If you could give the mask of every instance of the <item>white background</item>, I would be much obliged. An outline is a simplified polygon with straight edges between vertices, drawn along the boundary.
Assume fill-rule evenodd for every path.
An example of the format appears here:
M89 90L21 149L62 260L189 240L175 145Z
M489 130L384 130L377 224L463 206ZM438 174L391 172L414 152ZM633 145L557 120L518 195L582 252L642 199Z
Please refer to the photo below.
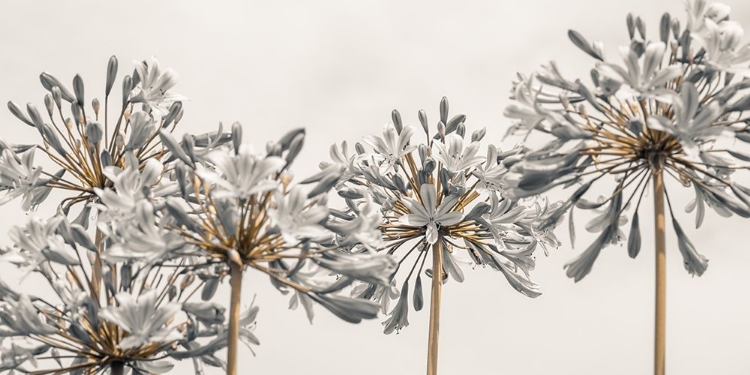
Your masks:
M245 137L260 147L296 126L308 128L307 144L294 170L302 176L315 172L319 160L327 159L328 146L336 140L357 140L365 134L379 132L397 107L407 124L418 126L416 111L424 107L434 123L440 98L448 95L453 113L466 113L469 132L487 126L487 140L509 149L515 140L500 140L510 122L501 115L516 71L529 72L554 58L568 76L587 78L593 61L570 44L565 31L574 27L590 40L604 40L611 58L617 55L615 47L626 42L625 15L631 11L644 17L650 35L657 36L659 18L665 10L685 20L682 1L525 0L521 1L408 2L400 1L249 2L135 1L4 2L0 7L0 99L41 104L44 92L37 75L46 69L67 83L79 72L87 84L87 98L103 90L107 58L114 53L120 58L120 76L132 70L131 60L157 55L163 66L177 70L182 78L174 91L189 96L181 131L204 132L239 120L245 127ZM464 284L450 283L444 288L440 351L440 374L609 374L647 374L652 370L653 252L649 202L641 208L644 248L637 260L630 260L622 246L604 249L591 274L577 285L565 276L561 266L594 239L579 229L576 251L571 249L565 227L559 233L565 244L546 258L540 254L534 277L546 293L533 301L513 291L501 275L485 269L469 270ZM739 218L723 219L710 211L702 228L693 231L693 219L682 213L681 221L699 250L712 260L704 277L692 278L684 271L672 231L668 236L668 370L671 375L750 374L750 312L750 221ZM261 308L256 332L262 343L255 358L243 348L240 374L401 375L425 372L428 310L410 314L410 326L397 335L384 336L379 320L350 326L318 307L314 325L309 325L302 311L287 311L287 298L275 292L265 278L255 275L245 280L243 298L249 303L255 293ZM0 114L0 137L14 142L33 141L37 133L3 110ZM16 201L0 209L1 232L25 219ZM729 0L734 18L750 29L750 2ZM681 213L690 198L690 192L671 183L673 200ZM47 216L54 211L49 203L39 211ZM3 266L0 278L16 277ZM216 297L228 302L228 293L223 289ZM187 361L175 373L191 371Z

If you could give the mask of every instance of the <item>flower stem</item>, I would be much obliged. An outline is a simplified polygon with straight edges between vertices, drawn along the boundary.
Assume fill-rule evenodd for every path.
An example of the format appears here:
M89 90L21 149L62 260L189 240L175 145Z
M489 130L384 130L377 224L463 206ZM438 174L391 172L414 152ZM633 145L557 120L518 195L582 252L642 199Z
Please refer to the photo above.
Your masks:
M95 302L95 303L99 304L100 290L101 290L102 274L103 263L101 257L101 253L105 250L105 246L104 235L98 228L96 231L95 242L98 251L95 256L94 264L92 267L92 273L91 288L90 293Z
M665 223L664 200L665 195L663 179L663 171L660 169L653 174L654 192L655 232L655 247L656 251L655 268L656 273L655 278L655 330L654 375L665 375L665 352L666 330L666 264Z
M241 293L243 269L239 254L233 250L229 252L228 261L230 268L230 282L231 288L230 311L230 316L228 338L227 371L227 375L237 375L237 367L239 330L240 310Z
M124 362L120 361L112 361L110 365L110 374L113 375L124 375Z
M440 314L443 272L442 251L441 244L443 239L438 237L438 241L433 246L433 258L432 281L431 297L430 316L429 328L428 351L427 375L437 375L438 355L438 342Z

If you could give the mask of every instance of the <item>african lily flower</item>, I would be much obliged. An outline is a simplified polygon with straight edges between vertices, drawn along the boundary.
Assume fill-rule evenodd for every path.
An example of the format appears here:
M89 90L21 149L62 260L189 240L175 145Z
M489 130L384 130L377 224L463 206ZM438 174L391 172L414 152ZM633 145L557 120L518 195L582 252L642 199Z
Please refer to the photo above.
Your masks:
M696 212L696 227L700 226L707 206L724 216L750 217L750 189L731 180L734 171L747 170L750 159L741 149L750 141L749 117L744 112L750 110L747 45L741 46L742 28L728 20L729 10L726 5L699 0L687 3L688 17L687 28L682 28L679 21L666 14L662 17L658 35L654 38L647 38L645 25L640 18L628 15L627 23L630 40L619 51L624 64L605 58L602 43L590 43L575 31L568 32L573 43L596 60L591 73L592 83L563 78L554 62L529 77L521 76L514 89L515 103L508 107L506 115L518 121L510 133L545 133L552 139L540 149L527 151L520 160L511 166L504 179L510 197L521 197L547 191L555 187L574 188L563 208L547 218L541 228L556 225L565 213L574 209L599 209L602 213L585 228L600 235L587 249L565 266L567 275L578 282L592 271L594 262L605 246L626 242L628 253L634 259L641 250L639 209L648 186L653 186L656 227L656 291L655 374L663 374L665 366L665 199L686 270L693 275L701 276L708 268L708 259L697 252L673 214L673 204L665 184L665 177L671 177L681 186L693 189L697 195L687 210ZM594 184L606 177L613 177L617 185L610 195L595 201L586 198L586 192L595 191Z
M42 374L70 373L81 374L94 374L108 371L114 375L124 374L125 368L142 373L162 373L170 370L174 363L168 359L193 359L199 372L204 364L214 366L221 363L213 354L227 344L219 338L226 328L223 312L217 313L210 321L204 319L205 314L194 308L199 302L188 302L196 294L210 298L210 283L196 281L198 272L186 267L189 263L183 258L171 262L168 258L142 260L138 259L116 260L105 257L105 262L93 264L83 260L92 258L97 249L95 241L81 225L69 222L62 214L46 220L34 216L23 226L10 230L15 247L1 251L0 261L13 263L28 274L41 275L56 297L42 298L17 291L5 283L0 283L0 334L4 339L0 344L0 371ZM242 329L248 343L258 344L252 333L252 321L246 321ZM94 272L98 273L104 290L95 289ZM116 236L108 235L108 242L124 246ZM211 278L218 280L219 275L206 273ZM186 302L192 308L183 308Z
M352 254L340 250L341 243L349 243L352 238L367 238L370 226L365 222L336 226L337 230L347 232L340 240L328 227L329 210L326 205L326 192L332 188L341 172L333 171L332 178L325 179L310 189L293 184L289 168L301 149L305 134L303 129L291 131L278 142L270 143L265 153L255 152L251 146L242 142L242 127L236 123L232 128L231 145L217 148L206 155L195 155L190 148L179 148L164 132L160 135L180 161L176 168L182 199L170 198L166 200L160 226L180 235L187 244L198 250L199 254L189 254L190 259L202 259L204 264L227 268L231 277L230 324L227 334L228 340L227 374L237 374L238 341L241 337L239 309L243 274L251 269L266 274L274 286L285 294L291 292L290 306L303 305L309 320L313 317L313 302L321 305L345 321L354 323L377 317L378 305L370 300L342 296L337 293L357 280L384 284L396 263L392 256L366 253ZM328 277L332 271L340 276L336 281Z
M379 232L379 236L362 236L359 242L348 242L351 253L361 253L374 248L385 254L393 254L399 257L398 268L404 267L400 292L396 287L397 269L391 276L388 284L370 282L358 285L353 294L380 302L382 309L390 315L383 323L386 334L398 331L408 326L409 301L417 312L424 307L422 275L432 279L427 374L437 373L438 330L442 286L449 275L460 283L464 278L458 254L466 255L476 264L490 267L500 272L517 291L531 298L541 295L538 285L530 280L529 273L534 267L533 252L540 245L558 245L549 227L542 231L537 225L541 219L554 212L559 205L548 205L537 199L507 199L499 177L508 172L505 164L524 149L519 148L503 153L493 146L488 148L486 157L479 154L480 143L486 131L480 129L467 138L464 114L448 118L448 101L442 98L437 132L432 133L424 111L419 111L419 119L424 132L425 142L415 142L413 128L403 125L399 112L393 111L391 123L386 126L387 139L399 139L398 146L386 148L366 136L365 143L371 146L371 151L357 143L357 155L347 159L352 162L321 163L322 171L309 181L329 181L333 175L337 192L346 202L346 209L333 211L329 227L341 237L346 238L346 233L338 229L356 222ZM342 143L342 152L331 153L339 161L347 146ZM389 312L390 299L398 300Z

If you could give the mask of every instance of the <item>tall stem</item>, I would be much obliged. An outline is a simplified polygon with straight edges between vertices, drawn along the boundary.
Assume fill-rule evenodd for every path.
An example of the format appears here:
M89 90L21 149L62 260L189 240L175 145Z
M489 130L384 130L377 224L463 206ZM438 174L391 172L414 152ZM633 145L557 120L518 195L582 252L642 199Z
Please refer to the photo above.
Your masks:
M91 295L94 300L98 305L100 298L99 300L102 277L102 273L103 263L101 257L101 253L105 250L104 247L105 246L104 235L99 229L97 229L95 239L96 245L98 250L95 256L94 266L92 266Z
M427 375L437 375L438 355L438 342L440 317L441 297L443 273L442 248L441 249L442 238L438 238L438 240L433 246L433 259L432 280L431 297L430 316L429 329L428 350Z
M110 375L124 375L124 363L120 361L112 361L110 365Z
M229 253L228 260L230 268L230 282L231 288L230 311L230 315L227 350L228 348L227 367L227 375L237 375L237 368L238 349L240 310L241 292L243 271L242 263L238 253L233 250Z
M655 330L654 375L665 375L665 355L666 333L666 264L665 223L664 200L665 194L663 182L663 171L660 169L653 174L654 192L655 232L655 247L656 251L655 268Z

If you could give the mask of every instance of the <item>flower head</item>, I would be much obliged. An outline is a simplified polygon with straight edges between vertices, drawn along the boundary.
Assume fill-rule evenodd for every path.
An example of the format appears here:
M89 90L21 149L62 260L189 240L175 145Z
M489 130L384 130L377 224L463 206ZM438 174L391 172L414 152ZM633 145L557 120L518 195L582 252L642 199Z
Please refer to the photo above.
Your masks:
M530 214L535 211L533 199L506 199L503 178L508 171L503 163L505 159L520 152L520 148L505 153L490 145L486 158L479 152L484 130L477 131L467 140L464 114L448 118L448 101L444 98L441 103L440 121L435 135L430 134L426 113L420 110L419 119L426 136L426 143L414 143L412 127L402 125L400 113L393 111L393 122L386 131L392 133L386 138L403 140L389 158L381 158L384 148L368 136L364 142L372 148L358 147L359 156L335 184L337 192L346 200L346 209L332 211L330 227L349 245L353 253L375 248L384 253L400 256L399 267L410 261L400 293L394 287L375 284L354 288L354 294L379 301L387 312L390 298L399 300L384 323L386 334L408 327L409 298L414 298L413 308L420 310L423 304L421 278L423 273L430 277L451 277L460 282L465 278L457 259L459 254L468 255L476 264L493 268L504 274L512 286L520 292L531 297L539 296L538 286L529 279L528 271L533 263L533 253L539 242L534 236L542 217ZM335 230L358 220L375 225L380 233L380 243L349 241L344 230ZM441 255L445 275L433 275L431 269L424 269L426 258L435 252ZM374 204L378 209L362 209ZM396 273L390 276L395 284ZM539 231L540 238L546 235Z
M555 75L547 69L528 78L522 76L514 91L515 103L508 107L506 115L519 121L514 133L547 133L551 139L541 148L526 151L511 163L507 163L508 171L503 177L508 197L524 197L560 187L573 189L570 198L558 208L547 213L539 229L543 230L558 224L566 213L570 212L571 239L575 236L572 209L600 210L600 214L585 229L600 235L585 251L566 265L567 275L577 281L586 276L603 248L626 240L630 257L638 256L641 244L638 211L652 177L661 190L661 176L671 177L681 185L695 190L696 198L689 206L689 211L697 210L697 227L702 222L704 207L709 206L725 217L734 214L750 218L748 189L731 180L732 173L748 168L749 157L733 147L750 142L750 130L746 113L750 106L746 91L749 86L747 80L738 77L747 61L739 42L743 34L740 25L728 21L729 9L724 5L697 0L689 3L687 30L681 30L679 21L667 14L663 16L658 40L647 39L641 19L628 15L629 42L620 49L625 67L605 59L601 44L591 44L577 32L570 30L569 35L574 44L597 61L592 72L593 85L565 78L554 68ZM697 252L673 216L674 227L688 272L700 275L706 270L707 260ZM597 201L587 200L586 193L606 176L614 176L615 186L611 194ZM633 209L628 236L624 233L627 211ZM664 193L670 213L673 207L667 189ZM534 118L518 114L532 112L540 115Z

